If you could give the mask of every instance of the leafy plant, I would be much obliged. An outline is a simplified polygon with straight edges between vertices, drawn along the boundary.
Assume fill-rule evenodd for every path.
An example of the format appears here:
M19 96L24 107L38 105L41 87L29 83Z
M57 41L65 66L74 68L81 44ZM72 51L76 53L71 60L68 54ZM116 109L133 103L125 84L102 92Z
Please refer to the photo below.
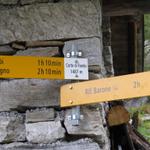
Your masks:
M131 116L136 112L138 111L139 113L139 117L138 115L139 119L139 123L138 130L150 143L150 120L144 121L142 121L142 118L146 115L150 115L150 104L146 104L138 108L133 107L129 109L129 111L131 115Z

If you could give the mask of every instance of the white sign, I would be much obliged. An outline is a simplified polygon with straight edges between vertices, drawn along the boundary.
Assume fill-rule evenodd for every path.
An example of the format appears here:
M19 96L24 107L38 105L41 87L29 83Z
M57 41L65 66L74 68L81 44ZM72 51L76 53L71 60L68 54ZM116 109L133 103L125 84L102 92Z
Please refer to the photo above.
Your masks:
M65 79L69 79L80 80L88 80L89 76L88 78L88 59L80 58L65 58L64 61L65 77Z

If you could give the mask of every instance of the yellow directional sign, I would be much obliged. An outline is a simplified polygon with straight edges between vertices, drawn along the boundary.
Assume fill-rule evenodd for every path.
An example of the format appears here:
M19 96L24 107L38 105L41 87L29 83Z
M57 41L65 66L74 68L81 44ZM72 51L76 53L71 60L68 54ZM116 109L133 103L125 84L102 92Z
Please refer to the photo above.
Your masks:
M76 58L66 58L46 57L42 57L24 56L0 56L0 78L33 78L52 79L76 79L74 80L82 79L87 80L88 78L88 66L87 59L80 58L82 59Z
M60 58L46 57L39 57L21 56L0 56L0 78L40 78L59 79L63 79L64 77L64 59Z
M143 72L145 73L140 73L115 77L90 81L83 82L65 85L61 87L61 106L64 107L87 104L103 102L116 100L132 98L146 96L150 95L150 72Z

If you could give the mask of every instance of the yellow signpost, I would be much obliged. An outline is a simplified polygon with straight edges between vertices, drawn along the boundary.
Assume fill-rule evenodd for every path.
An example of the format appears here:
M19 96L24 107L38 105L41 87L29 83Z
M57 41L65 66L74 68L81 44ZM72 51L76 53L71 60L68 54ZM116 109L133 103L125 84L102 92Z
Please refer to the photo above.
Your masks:
M47 57L40 57L22 56L0 56L0 78L34 78L59 79L64 79L64 60L63 58Z
M70 84L62 86L61 89L61 107L68 107L72 106L88 104L95 103L110 101L124 99L139 97L146 96L150 95L150 72L143 72L145 73L140 73L115 77L90 81L83 82Z
M70 84L61 87L61 106L66 107L80 105L109 101L139 97L146 96L150 95L150 72L143 72L145 73L140 73L122 76L96 80ZM81 79L86 80L88 79L88 66L87 59L69 58L44 57L22 56L0 56L0 78L31 78L54 79L73 79L77 80Z
M87 59L81 58L80 59L76 58L65 58L47 57L43 57L23 56L0 56L0 78L33 78L52 79L69 79L80 80L78 79L87 80L88 78L88 63Z

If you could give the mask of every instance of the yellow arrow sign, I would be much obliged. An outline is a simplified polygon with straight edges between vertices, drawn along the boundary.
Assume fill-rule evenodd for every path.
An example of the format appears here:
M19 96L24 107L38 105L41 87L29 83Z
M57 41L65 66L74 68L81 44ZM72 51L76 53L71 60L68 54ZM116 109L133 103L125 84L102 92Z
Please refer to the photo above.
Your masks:
M64 107L87 104L103 102L116 100L132 98L146 96L150 95L150 72L143 72L145 73L140 73L115 77L90 81L83 82L72 84L65 85L61 87L61 106Z
M0 56L0 78L33 78L52 79L72 79L77 80L81 79L86 80L88 79L88 64L87 59L79 58L65 58L47 57L43 57L23 56Z

